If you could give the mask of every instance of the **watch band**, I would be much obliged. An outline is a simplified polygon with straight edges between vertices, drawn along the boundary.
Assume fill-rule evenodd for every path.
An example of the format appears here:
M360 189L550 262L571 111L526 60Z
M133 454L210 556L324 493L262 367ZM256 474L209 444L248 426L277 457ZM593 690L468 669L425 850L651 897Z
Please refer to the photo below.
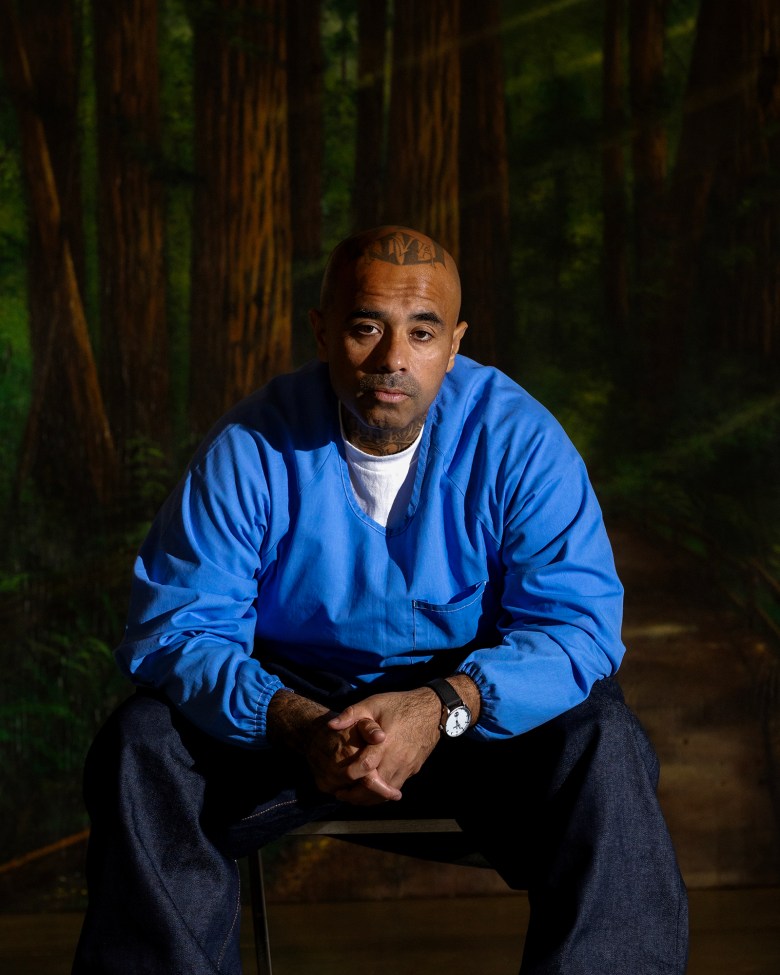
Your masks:
M449 739L458 737L468 730L471 724L471 714L469 709L450 682L441 678L436 678L427 684L437 695L442 703L442 707L439 724L439 729L443 737Z
M435 678L427 683L425 686L430 687L439 697L445 707L449 712L464 704L464 703L454 688L446 679L440 678Z

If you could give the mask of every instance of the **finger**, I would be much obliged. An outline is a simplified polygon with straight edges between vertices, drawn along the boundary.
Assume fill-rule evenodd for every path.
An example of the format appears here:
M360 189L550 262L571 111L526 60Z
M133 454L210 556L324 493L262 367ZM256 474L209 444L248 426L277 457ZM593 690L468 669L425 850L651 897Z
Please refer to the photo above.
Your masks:
M362 781L366 775L374 772L380 764L382 756L381 750L369 745L339 762L339 774L354 782Z
M371 807L384 804L387 800L375 794L363 789L354 789L348 789L340 790L333 793L336 798L341 801L355 807Z
M368 718L364 718L357 721L357 730L363 738L368 744L375 744L383 742L386 738L386 733L374 719Z
M330 719L327 723L329 727L335 730L345 730L355 725L359 720L355 710L354 706L350 705L339 714Z
M350 804L361 806L376 805L388 801L398 801L402 796L400 791L388 785L378 776L365 777L350 787L336 790L334 794L337 798Z
M401 800L402 794L400 790L389 784L375 771L363 777L359 784L370 792L388 801L396 801Z

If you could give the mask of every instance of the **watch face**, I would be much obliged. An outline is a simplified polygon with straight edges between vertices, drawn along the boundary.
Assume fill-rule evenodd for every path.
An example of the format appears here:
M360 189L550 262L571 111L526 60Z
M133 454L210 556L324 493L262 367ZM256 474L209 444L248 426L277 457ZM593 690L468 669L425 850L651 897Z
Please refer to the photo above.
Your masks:
M450 737L456 737L464 733L469 727L471 720L471 715L469 710L464 704L453 709L449 714L446 720L444 729L446 734Z

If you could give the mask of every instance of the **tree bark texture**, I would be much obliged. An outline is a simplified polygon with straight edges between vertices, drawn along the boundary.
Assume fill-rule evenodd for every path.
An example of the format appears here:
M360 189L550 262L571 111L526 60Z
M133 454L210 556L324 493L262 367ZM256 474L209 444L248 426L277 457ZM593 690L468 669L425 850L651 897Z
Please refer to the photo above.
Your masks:
M431 0L421 3L410 0L396 0L394 8L392 71L387 152L385 221L409 225L434 237L458 259L459 230L458 148L460 93L459 44L459 1L455 0Z
M353 230L358 231L378 225L381 217L385 136L384 127L385 114L387 5L386 0L358 0L358 62L357 66L355 174Z
M771 203L767 115L762 110L762 90L765 105L777 105L776 73L769 102L762 72L766 35L761 29L773 7L764 0L747 0L739 4L712 0L700 7L670 208L671 240L665 314L660 325L662 342L657 350L674 366L687 353L697 352L708 372L731 353L766 355L773 331L770 293L776 293L776 253L772 257ZM698 274L698 266L715 268L706 281ZM669 368L657 361L656 372L663 377Z
M291 252L285 49L285 4L279 0L217 0L203 5L195 23L195 141L196 178L193 263L191 358L191 415L195 432L202 433L230 405L290 366L291 324Z
M486 364L503 366L511 370L511 362L498 360L498 346L509 352L514 325L510 267L509 181L501 22L500 0L483 0L479 3L461 5L461 98L459 159L461 280L463 295L463 316L470 324L462 349L464 353Z
M57 296L52 302L54 313L47 335L39 337L39 352L35 367L33 395L24 438L17 484L21 483L29 470L35 450L46 447L39 440L50 372L61 369L66 377L69 405L63 409L72 409L73 425L69 431L67 445L82 468L78 481L70 486L70 495L81 489L98 502L109 502L115 486L117 470L115 449L105 411L70 243L63 229L63 211L43 122L35 109L35 90L28 55L11 0L0 0L0 42L5 78L18 112L21 133L23 170L30 203L30 218L50 271L40 287L52 288Z
M662 227L668 158L664 61L665 49L667 0L632 0L629 4L629 48L632 148L635 270L640 301L645 292L652 290L657 278L659 253L663 238Z
M165 312L164 221L163 189L160 174L160 122L156 0L94 0L93 4L99 176L98 213L100 281L101 363L109 414L123 455L136 437L157 444L167 444L170 411L168 349Z
M321 38L321 0L287 0L287 42L290 192L292 202L291 215L293 259L319 262L321 254L322 218L323 112L324 61Z
M665 261L663 294L656 318L645 337L644 355L646 370L643 378L647 397L654 402L654 411L672 411L686 348L690 343L692 303L698 280L698 269L716 166L726 149L722 120L733 111L735 90L733 73L723 59L730 60L732 39L721 33L729 20L728 2L713 0L700 6L683 108L682 126L666 211L668 239Z
M319 286L322 268L322 209L324 142L324 74L325 69L321 26L322 0L287 0L287 69L290 214L292 252L292 274L291 349L294 362L302 362L311 357L312 339L307 315L308 309L319 304Z
M80 20L74 0L28 0L19 6L20 25L30 64L35 109L43 124L61 205L63 229L70 243L79 286L83 294L85 284L85 248L82 218L81 161L79 130L79 75L81 64Z
M603 241L604 309L606 330L618 361L627 353L627 337L629 306L628 226L624 140L626 132L624 61L624 22L625 0L606 0L604 10L603 67L603 118L604 140L602 153L603 205Z
M763 256L760 291L760 313L757 317L757 327L753 341L763 357L770 363L775 372L780 364L780 191L780 95L780 5L774 0L763 0L760 7L758 25L759 64L755 80L755 91L758 103L761 128L766 140L766 178L762 181L768 192L762 202L762 227L761 236Z
M30 65L31 79L34 89L32 106L42 123L61 209L62 233L68 242L79 292L83 299L85 280L85 252L82 220L81 161L78 126L78 86L80 58L73 0L31 0L19 6L20 26ZM52 325L67 313L63 291L56 286L50 254L45 247L36 222L31 220L29 231L27 276L30 341L34 375L46 381L38 389L36 433L27 462L34 480L44 492L81 497L86 487L85 476L87 470L79 449L74 449L76 418L65 371L60 367L51 368Z

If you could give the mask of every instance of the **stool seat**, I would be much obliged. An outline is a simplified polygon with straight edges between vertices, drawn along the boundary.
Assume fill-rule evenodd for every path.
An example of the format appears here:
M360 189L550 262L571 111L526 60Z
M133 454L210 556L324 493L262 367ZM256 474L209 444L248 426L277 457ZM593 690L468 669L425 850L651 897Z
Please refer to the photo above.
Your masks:
M397 819L386 818L382 819L349 819L314 821L299 827L287 835L322 835L341 836L416 833L460 833L461 829L455 819Z
M328 819L310 822L290 832L286 836L316 835L333 837L384 850L425 859L483 867L489 867L488 863L456 841L463 838L462 830L456 821L450 818L405 818L398 819L366 816L346 819ZM253 922L258 975L272 975L272 966L263 875L262 849L248 857ZM434 837L438 837L442 845L437 849ZM428 842L424 836L432 837Z

